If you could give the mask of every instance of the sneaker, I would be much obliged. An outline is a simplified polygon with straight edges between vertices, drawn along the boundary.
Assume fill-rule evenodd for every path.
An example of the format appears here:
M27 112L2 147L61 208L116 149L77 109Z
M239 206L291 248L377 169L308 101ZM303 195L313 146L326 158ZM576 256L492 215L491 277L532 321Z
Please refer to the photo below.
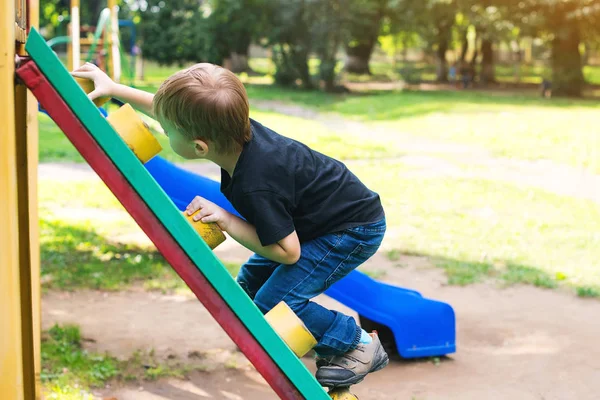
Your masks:
M329 360L329 363L320 367L315 375L319 383L323 386L331 388L340 387L346 387L361 382L368 373L375 372L384 368L388 364L389 360L388 356L382 346L377 333L371 333L372 341L370 344L365 344L359 343L357 347L340 356L336 356Z
M329 365L334 356L321 356L317 355L315 359L317 368L318 369L325 366Z

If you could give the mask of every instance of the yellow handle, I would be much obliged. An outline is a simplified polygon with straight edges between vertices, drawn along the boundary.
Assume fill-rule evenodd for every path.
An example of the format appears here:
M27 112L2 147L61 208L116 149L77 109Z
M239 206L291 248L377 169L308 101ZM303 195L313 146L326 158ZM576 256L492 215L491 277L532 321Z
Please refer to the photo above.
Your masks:
M266 314L265 318L273 328L290 348L298 357L302 357L308 353L318 342L300 319L286 303L282 301Z
M146 125L135 111L129 104L125 104L117 110L109 114L107 118L108 121L122 138L142 163L146 163L162 150L161 145L152 134Z
M79 78L75 77L76 82L80 85L86 94L88 94L92 92L95 88L94 82L92 80L83 78ZM105 103L110 100L110 97L100 97L93 100L94 104L98 107L102 106Z
M212 250L227 239L219 227L214 223L204 223L200 221L195 221L192 219L195 214L200 211L198 211L190 216L184 211L184 215L207 244Z

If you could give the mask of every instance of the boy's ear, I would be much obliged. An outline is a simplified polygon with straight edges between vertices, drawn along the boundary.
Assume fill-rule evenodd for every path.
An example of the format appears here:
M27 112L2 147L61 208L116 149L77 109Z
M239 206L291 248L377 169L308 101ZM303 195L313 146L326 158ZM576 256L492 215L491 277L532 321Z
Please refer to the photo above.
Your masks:
M194 140L194 150L196 155L203 158L207 155L209 151L209 147L207 142L199 139L195 139L197 140Z

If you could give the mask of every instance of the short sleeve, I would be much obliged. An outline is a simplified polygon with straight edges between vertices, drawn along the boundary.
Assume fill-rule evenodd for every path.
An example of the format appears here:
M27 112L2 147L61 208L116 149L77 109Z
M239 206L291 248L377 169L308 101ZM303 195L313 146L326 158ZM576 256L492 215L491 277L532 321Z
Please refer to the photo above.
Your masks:
M261 190L246 193L240 205L240 213L246 217L255 226L259 238L263 246L267 246L275 243L283 239L292 233L295 229L291 212L291 204L286 198L274 192Z

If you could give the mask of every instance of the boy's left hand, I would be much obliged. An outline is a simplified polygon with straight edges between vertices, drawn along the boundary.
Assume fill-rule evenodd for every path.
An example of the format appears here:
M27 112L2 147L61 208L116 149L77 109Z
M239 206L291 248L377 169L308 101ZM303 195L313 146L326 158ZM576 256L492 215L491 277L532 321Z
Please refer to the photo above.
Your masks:
M201 221L205 223L217 223L217 224L221 230L227 232L232 216L230 213L213 203L197 195L186 208L186 214L191 215L200 210L193 218L194 221Z

